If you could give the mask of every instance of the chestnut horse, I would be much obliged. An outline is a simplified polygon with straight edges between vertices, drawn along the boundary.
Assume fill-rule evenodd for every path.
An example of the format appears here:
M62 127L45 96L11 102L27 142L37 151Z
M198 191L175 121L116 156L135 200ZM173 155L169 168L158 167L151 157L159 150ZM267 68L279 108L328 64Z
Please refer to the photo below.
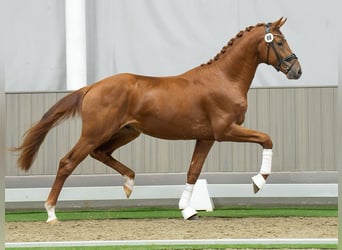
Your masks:
M82 121L82 131L78 142L60 161L56 177L45 205L48 215L48 223L56 223L55 207L59 195L65 181L82 160L89 155L120 173L125 181L123 187L128 198L133 190L135 172L111 156L113 151L135 139L142 133L158 138L174 140L197 140L187 176L187 182L179 203L179 209L188 210L193 187L200 173L208 153L215 141L251 142L260 144L263 148L263 155L260 173L252 177L255 193L262 188L271 172L272 152L272 141L267 134L249 129L242 126L247 108L247 94L259 63L271 64L277 71L283 72L290 79L297 79L303 74L297 57L293 54L280 30L286 19L281 18L275 22L248 27L239 33L209 62L176 76L164 77L153 77L136 75L127 73L115 75L73 92L61 99L44 114L40 121L30 128L25 135L22 145L15 150L21 151L17 164L26 171L31 167L40 146L49 130L65 119L80 113ZM183 214L185 218L190 217Z

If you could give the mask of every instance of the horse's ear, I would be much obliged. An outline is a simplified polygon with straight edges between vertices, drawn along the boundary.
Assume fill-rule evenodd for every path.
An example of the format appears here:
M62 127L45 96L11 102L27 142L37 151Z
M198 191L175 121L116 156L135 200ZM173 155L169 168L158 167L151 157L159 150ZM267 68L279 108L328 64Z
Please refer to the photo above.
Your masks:
M281 17L281 18L273 23L273 27L275 30L279 30L281 26L284 26L282 25L286 22L287 18Z

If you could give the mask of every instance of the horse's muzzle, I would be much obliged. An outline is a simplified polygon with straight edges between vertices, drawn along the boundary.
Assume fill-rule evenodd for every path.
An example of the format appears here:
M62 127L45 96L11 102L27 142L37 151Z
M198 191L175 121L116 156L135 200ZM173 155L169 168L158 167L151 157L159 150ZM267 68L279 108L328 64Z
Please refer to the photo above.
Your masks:
M299 62L298 61L297 59L291 68L287 73L286 75L288 79L295 79L295 80L300 78L302 74L302 70Z

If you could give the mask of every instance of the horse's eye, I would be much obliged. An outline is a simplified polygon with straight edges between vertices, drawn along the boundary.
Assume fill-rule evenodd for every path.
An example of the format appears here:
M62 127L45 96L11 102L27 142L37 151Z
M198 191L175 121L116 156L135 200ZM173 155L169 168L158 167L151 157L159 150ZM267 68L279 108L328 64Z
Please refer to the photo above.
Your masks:
M278 46L282 47L283 46L283 42L282 41L278 41L277 44Z

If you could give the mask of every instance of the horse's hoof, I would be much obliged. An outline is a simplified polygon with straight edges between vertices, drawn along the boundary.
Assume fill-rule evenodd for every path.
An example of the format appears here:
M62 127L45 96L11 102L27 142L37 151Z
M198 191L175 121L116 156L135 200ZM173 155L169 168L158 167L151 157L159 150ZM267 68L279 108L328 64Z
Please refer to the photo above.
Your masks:
M52 225L58 224L59 222L57 218L52 218L54 219L48 219L46 222L47 224Z
M254 182L253 183L253 188L254 194L258 193L259 189L260 190Z
M188 220L199 220L199 218L198 214L196 214L192 216L187 219Z
M195 219L196 216L197 218L197 211L194 209L190 207L186 207L188 208L183 209L181 212L183 216L184 220L191 220Z

